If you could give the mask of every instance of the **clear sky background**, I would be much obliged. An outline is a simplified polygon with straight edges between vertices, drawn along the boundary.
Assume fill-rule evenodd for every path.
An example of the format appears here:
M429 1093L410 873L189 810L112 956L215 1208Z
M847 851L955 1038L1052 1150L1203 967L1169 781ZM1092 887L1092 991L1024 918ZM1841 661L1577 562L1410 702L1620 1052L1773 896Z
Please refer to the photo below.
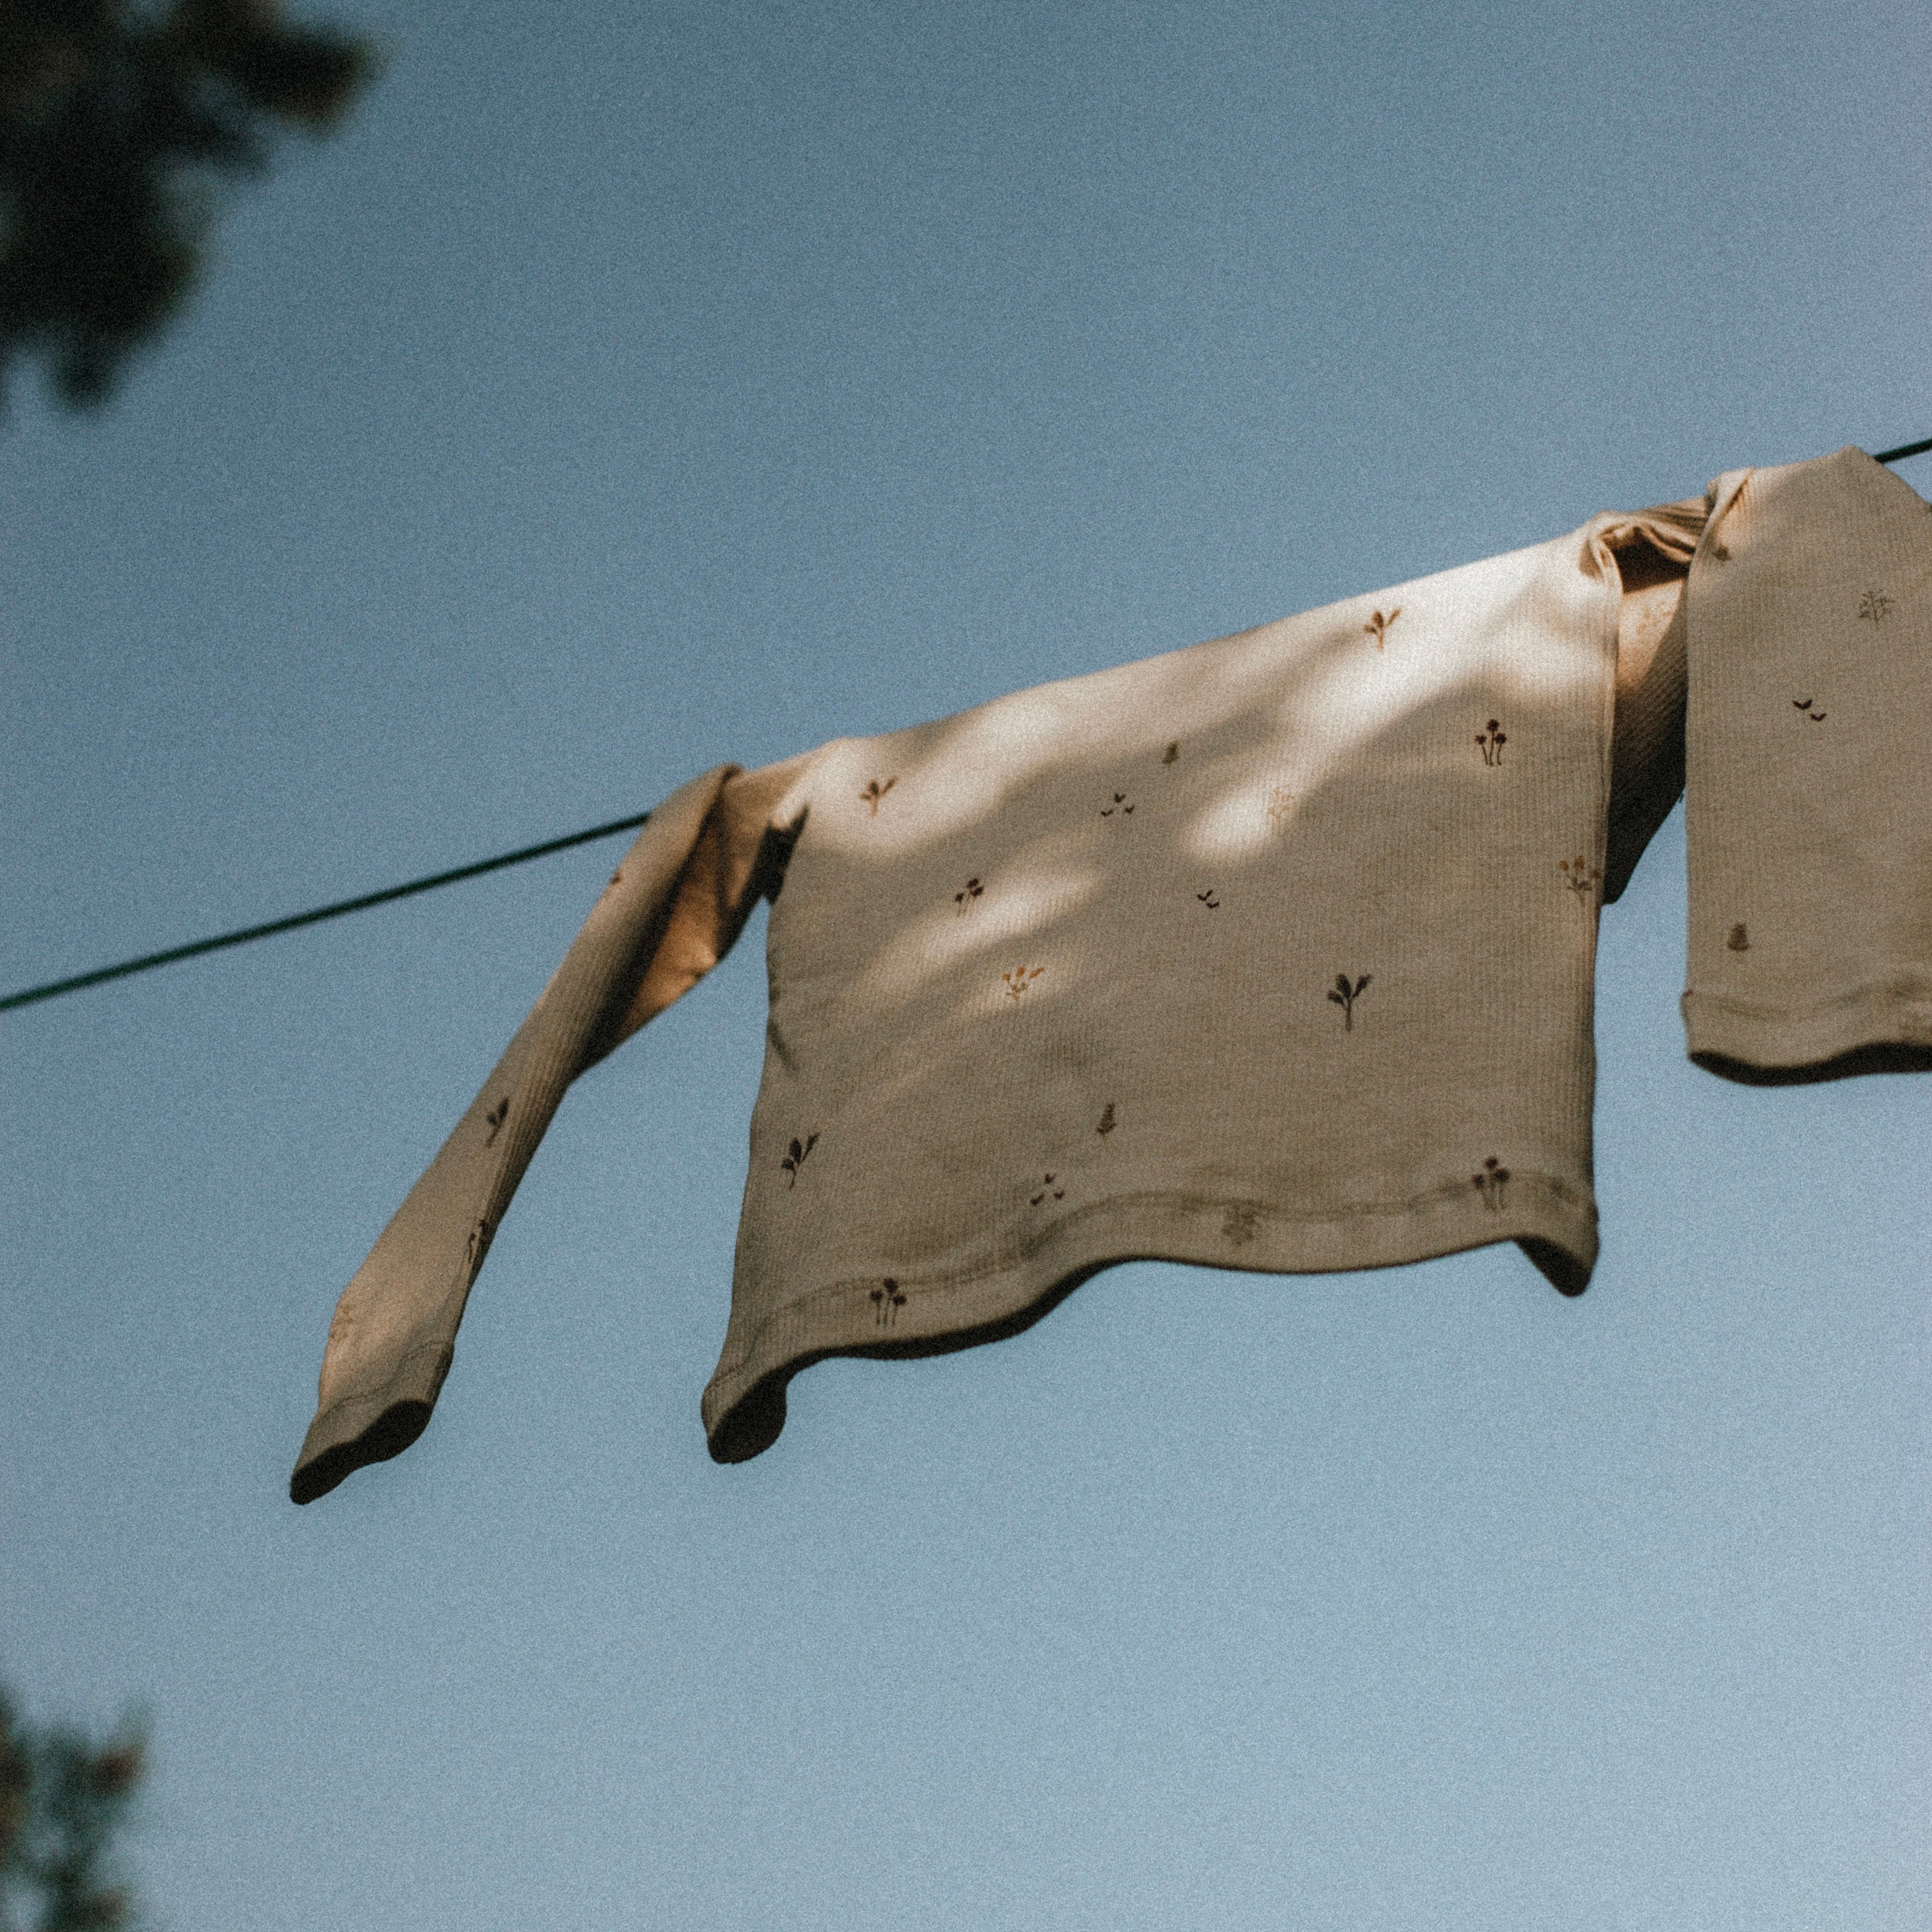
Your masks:
M1932 1088L1906 1078L1772 1093L1726 1087L1682 1059L1683 841L1674 820L1603 927L1598 1124L1604 1260L1580 1303L1557 1298L1513 1247L1386 1274L1283 1280L1142 1265L1102 1276L1022 1338L934 1361L825 1364L796 1382L783 1440L742 1468L708 1460L696 1408L720 1342L762 1028L761 920L715 978L572 1092L496 1241L428 1436L307 1510L285 1498L333 1300L529 1006L621 849L599 846L353 920L0 1017L0 1670L38 1720L150 1712L156 1760L133 1850L154 1923L172 1932L580 1932L585 1926L1882 1932L1932 1924L1932 1344L1926 1306ZM1920 0L1743 5L702 4L358 3L392 63L348 128L237 202L196 308L100 418L70 422L18 385L0 455L0 991L643 810L698 770L898 725L1545 538L1598 511L1695 493L1719 470L1932 435L1932 19Z

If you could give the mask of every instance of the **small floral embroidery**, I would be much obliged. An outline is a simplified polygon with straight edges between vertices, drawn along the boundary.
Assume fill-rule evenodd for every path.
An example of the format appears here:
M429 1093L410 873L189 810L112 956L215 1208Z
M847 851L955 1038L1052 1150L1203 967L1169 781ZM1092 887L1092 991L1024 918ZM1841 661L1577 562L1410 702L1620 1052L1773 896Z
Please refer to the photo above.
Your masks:
M794 1187L799 1173L819 1137L814 1132L802 1142L795 1137L790 1141L788 1154L780 1162L781 1170L786 1173L788 1190Z
M479 1217L470 1230L466 1244L465 1266L472 1280L482 1266L494 1237L494 1228L488 1217Z
M870 781L866 788L859 795L861 800L868 804L871 815L876 818L881 800L896 785L898 781L896 775L886 779L883 784L876 778Z
M1564 884L1577 896L1580 902L1588 903L1601 879L1600 871L1587 866L1585 859L1580 854L1572 860L1559 861L1559 869L1564 876Z
M1217 896L1216 889L1210 888L1207 891L1196 895L1198 901L1210 910L1220 909L1221 903Z
M1054 1200L1064 1199L1066 1190L1064 1186L1055 1186L1056 1174L1049 1172L1045 1174L1040 1189L1030 1197L1029 1206L1039 1207L1050 1192Z
M1474 742L1480 749L1485 765L1492 767L1499 766L1502 760L1502 749L1508 742L1507 734L1502 731L1498 721L1493 718L1488 721L1486 731L1476 735Z
M1221 1233L1223 1238L1238 1246L1244 1246L1256 1237L1258 1215L1256 1209L1245 1206L1230 1206L1226 1211Z
M1100 811L1100 815L1104 818L1111 818L1118 812L1123 816L1131 815L1136 808L1130 800L1128 794L1115 792L1112 794L1112 803Z
M1472 1177L1472 1184L1479 1193L1485 1208L1492 1212L1499 1212L1504 1204L1505 1190L1511 1177L1510 1169L1500 1165L1496 1156L1486 1156L1480 1169Z
M1741 922L1732 926L1726 943L1728 950L1741 953L1750 950L1746 925Z
M1814 707L1814 700L1808 698L1802 700L1796 698L1792 700L1794 707L1814 722L1823 722L1828 714Z
M1352 1031L1352 1006L1372 980L1372 975L1364 974L1352 983L1348 974L1338 974L1334 986L1327 993L1328 1000L1341 1006L1344 1012L1346 1031Z
M1293 815L1299 795L1294 789L1286 784L1274 787L1270 793L1266 808L1268 817L1278 830L1283 829Z
M895 1277L884 1277L880 1286L870 1291L869 1298L874 1307L875 1325L883 1328L893 1327L898 1310L905 1304L908 1297Z
M1177 761L1179 751L1179 740L1169 742L1160 760L1163 766L1172 766Z
M1894 607L1894 602L1880 590L1874 588L1867 590L1862 598L1858 614L1858 620L1872 621L1876 628Z
M968 878L963 888L952 896L960 914L963 915L972 902L983 896L984 888L980 878L976 876Z
M1000 975L1006 985L1009 997L1017 1000L1046 970L1039 967L1029 968L1023 964Z
M1105 1105L1102 1114L1095 1130L1097 1135L1103 1138L1114 1130L1117 1124L1114 1103L1110 1101Z
M491 1145L507 1118L510 1104L509 1097L506 1095L501 1097L496 1106L486 1114L485 1118L489 1130L485 1139L485 1147Z
M1385 614L1378 609L1374 611L1370 620L1363 627L1364 633L1374 638L1378 652L1384 649L1387 633L1401 614L1401 607L1396 607Z

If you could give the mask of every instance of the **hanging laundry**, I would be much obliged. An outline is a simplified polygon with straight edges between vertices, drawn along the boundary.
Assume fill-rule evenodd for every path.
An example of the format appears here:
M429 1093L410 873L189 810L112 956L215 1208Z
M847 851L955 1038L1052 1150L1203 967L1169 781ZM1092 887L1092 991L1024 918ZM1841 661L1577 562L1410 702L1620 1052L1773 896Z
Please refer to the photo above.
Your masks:
M1690 914L1684 1016L1691 1058L1730 1077L1765 1084L1932 1064L1932 506L1863 452L1852 448L1809 464L1730 472L1713 484L1711 530L1690 573L1687 826Z
M342 1296L291 1492L301 1502L398 1451L426 1424L468 1295L503 1212L568 1083L679 997L724 956L760 898L770 900L769 1029L723 1355L702 1404L712 1454L722 1462L759 1454L776 1439L790 1377L830 1354L928 1354L1016 1332L1100 1268L1139 1258L1285 1274L1403 1263L1512 1240L1563 1292L1579 1293L1598 1252L1592 1175L1594 965L1600 905L1624 884L1682 788L1692 707L1693 1045L1708 1060L1740 1043L1700 1044L1700 934L1720 927L1720 968L1755 970L1766 944L1778 998L1842 1004L1877 970L1806 922L1802 879L1774 876L1784 862L1805 878L1859 830L1876 835L1870 864L1819 903L1842 921L1862 893L1901 891L1920 811L1894 824L1891 764L1848 784L1846 823L1807 831L1803 778L1760 776L1756 739L1795 719L1798 756L1826 743L1819 704L1868 717L1916 705L1882 744L1898 757L1932 692L1887 671L1862 710L1827 676L1851 661L1835 631L1838 601L1869 608L1850 620L1868 649L1927 662L1932 526L1924 505L1870 458L1852 451L1783 471L1737 472L1699 500L1605 516L1562 538L1142 663L1018 693L938 722L693 780L655 812L502 1060ZM1784 624L1816 690L1788 694L1731 764L1708 678L1776 682L1750 640ZM1868 1000L1831 1036L1833 1052L1909 1036L1912 922L1906 910L1873 944L1897 996ZM1754 788L1776 790L1784 815L1738 856Z

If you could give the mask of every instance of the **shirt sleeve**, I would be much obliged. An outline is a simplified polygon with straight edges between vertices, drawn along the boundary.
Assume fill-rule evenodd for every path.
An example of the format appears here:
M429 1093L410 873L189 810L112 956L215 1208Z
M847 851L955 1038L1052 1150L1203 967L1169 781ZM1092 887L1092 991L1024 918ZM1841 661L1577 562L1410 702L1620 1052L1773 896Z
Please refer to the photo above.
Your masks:
M653 811L549 982L443 1147L397 1211L340 1298L329 1330L320 1375L318 1406L290 1479L291 1499L304 1504L328 1492L358 1467L399 1454L424 1431L450 1365L465 1303L502 1217L570 1082L699 980L730 948L786 847L770 835L770 806L790 777L789 764L748 775L724 765L689 782Z

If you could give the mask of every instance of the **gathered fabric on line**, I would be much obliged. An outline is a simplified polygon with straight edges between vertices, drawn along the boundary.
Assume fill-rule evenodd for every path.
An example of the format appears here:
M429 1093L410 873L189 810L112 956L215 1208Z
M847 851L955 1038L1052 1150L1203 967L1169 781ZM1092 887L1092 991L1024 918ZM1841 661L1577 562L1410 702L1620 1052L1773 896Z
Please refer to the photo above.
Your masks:
M339 1301L291 1493L307 1502L420 1434L448 1370L466 1300L510 1199L568 1084L700 980L767 898L770 1019L724 1348L701 1408L712 1454L742 1461L776 1438L790 1377L826 1355L929 1354L1014 1333L1105 1266L1144 1258L1287 1274L1390 1265L1511 1240L1565 1294L1585 1288L1598 1251L1591 1148L1597 922L1688 782L1692 946L1685 1020L1700 1063L1744 1078L1780 1080L1917 1063L1932 1039L1932 930L1916 859L1930 825L1918 745L1932 711L1932 521L1916 494L1859 451L1725 476L1700 499L1596 518L1566 537L1160 657L1012 694L940 722L692 779L653 812L521 1028Z

